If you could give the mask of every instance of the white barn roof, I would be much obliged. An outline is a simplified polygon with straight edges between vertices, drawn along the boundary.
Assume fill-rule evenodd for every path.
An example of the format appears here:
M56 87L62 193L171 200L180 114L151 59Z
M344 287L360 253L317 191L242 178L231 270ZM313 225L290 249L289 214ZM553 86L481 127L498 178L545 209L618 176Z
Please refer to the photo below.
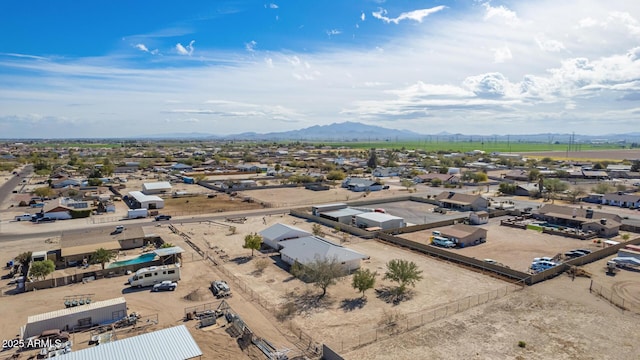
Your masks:
M356 217L378 222L385 222L391 220L399 220L397 219L404 220L400 217L399 217L388 214L377 212L367 212L357 215L356 216Z
M132 191L128 193L128 194L133 197L139 202L142 203L158 201L163 201L163 199L157 196L153 195L146 195L139 191Z
M307 236L311 235L311 233L296 227L284 224L278 223L263 230L259 233L263 238L275 241L279 241L283 239L287 239Z
M280 253L303 264L307 264L313 261L318 257L321 259L330 259L335 257L338 262L347 262L352 260L369 258L365 255L315 236L309 236L280 242L284 248L280 250Z
M159 182L157 182L143 183L143 191L156 190L172 190L172 186L169 182L163 181Z
M129 360L155 359L172 360L181 360L190 359L203 356L202 352L184 324L177 326L132 337L103 344L99 346L89 348L73 352L59 356L59 360L104 360L108 359Z

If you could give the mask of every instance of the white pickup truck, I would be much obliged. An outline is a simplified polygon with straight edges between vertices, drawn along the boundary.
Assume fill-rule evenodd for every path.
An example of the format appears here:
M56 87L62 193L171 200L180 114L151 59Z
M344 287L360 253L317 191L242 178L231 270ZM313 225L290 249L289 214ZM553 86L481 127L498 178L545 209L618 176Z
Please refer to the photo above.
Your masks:
M33 215L24 213L26 214L15 216L15 221L31 221L33 216Z

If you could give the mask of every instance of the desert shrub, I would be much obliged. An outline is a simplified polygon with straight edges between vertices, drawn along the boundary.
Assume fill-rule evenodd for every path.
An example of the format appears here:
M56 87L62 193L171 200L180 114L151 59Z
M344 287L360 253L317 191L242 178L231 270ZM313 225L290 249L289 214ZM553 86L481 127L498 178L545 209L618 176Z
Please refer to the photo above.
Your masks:
M254 264L255 272L257 275L261 275L264 271L269 265L269 261L267 259L264 258L256 260Z
M277 319L281 321L288 319L294 316L297 312L297 305L292 300L281 305L276 314Z
M523 348L527 347L526 346L526 342L524 341L519 341L518 343L518 347Z

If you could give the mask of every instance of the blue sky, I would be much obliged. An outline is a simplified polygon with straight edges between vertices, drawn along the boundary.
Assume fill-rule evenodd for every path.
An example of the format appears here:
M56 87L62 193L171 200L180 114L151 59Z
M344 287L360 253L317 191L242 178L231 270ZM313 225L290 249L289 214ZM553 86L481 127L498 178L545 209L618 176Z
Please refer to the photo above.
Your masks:
M290 130L336 122L353 121L422 133L511 134L566 132L593 134L637 132L640 109L640 2L624 0L454 1L185 1L6 1L0 3L0 138L123 137L173 133L201 132L222 135L251 131L259 133Z

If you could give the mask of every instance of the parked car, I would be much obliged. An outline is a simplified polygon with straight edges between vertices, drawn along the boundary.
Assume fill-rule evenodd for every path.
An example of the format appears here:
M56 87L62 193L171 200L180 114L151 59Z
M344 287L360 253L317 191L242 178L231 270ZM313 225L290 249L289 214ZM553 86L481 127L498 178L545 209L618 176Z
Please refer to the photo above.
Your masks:
M587 249L576 249L572 251L579 252L580 252L586 255L592 253L592 251Z
M552 262L552 258L548 257L537 257L533 259L533 262L546 261Z
M580 257L585 255L585 253L578 251L572 250L564 253L565 258L566 257L573 258Z
M229 286L225 281L221 280L216 280L218 281L213 281L211 284L211 289L214 295L218 298L226 297L231 296L231 290Z
M26 213L21 215L15 216L15 221L31 221L34 215Z
M154 285L151 291L153 292L164 291L173 291L178 287L177 283L169 280L166 280Z
M44 217L38 218L37 218L35 222L38 223L42 223L55 222L56 220L56 219L51 217L45 216Z
M540 261L534 261L531 266L531 268L538 267L550 268L558 265L557 263L549 261L542 260Z
M170 220L171 218L171 216L169 215L164 215L160 214L162 215L158 215L155 217L155 221Z

